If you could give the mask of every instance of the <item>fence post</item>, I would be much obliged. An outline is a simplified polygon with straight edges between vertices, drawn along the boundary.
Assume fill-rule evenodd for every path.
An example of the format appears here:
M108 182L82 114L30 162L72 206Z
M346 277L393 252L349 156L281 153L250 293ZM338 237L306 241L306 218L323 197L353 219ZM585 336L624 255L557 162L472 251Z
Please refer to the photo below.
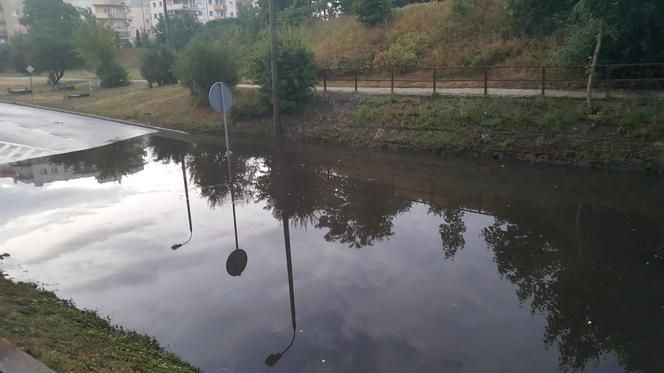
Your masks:
M437 81L436 72L437 72L435 68L433 70L433 93L436 94L437 92Z
M323 84L324 92L327 92L327 74L326 70L323 70L322 73L323 80Z
M391 70L391 94L394 95L394 70Z
M358 72L356 69L354 72L354 88L356 94L358 91Z
M544 97L545 97L546 85L546 66L542 66L541 71L541 96Z
M488 67L484 67L484 95L488 95Z

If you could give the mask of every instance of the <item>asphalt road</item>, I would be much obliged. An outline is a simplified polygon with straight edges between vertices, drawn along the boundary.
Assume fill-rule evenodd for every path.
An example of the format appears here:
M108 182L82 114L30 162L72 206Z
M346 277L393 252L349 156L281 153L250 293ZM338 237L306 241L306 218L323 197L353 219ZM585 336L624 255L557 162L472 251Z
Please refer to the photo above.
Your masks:
M0 164L38 157L87 149L155 132L151 129L128 125L115 122L53 111L0 103Z

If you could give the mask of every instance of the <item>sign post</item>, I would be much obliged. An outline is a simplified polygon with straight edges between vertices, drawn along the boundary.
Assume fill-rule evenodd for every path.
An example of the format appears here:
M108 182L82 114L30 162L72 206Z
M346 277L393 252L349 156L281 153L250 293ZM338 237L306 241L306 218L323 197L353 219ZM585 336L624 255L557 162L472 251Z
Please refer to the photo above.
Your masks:
M230 143L227 125L227 114L233 104L233 98L229 87L225 84L221 82L216 82L211 87L209 91L209 102L214 111L222 113L225 134L227 163L228 167L228 180L232 206L234 228L235 240L235 250L229 256L226 264L227 272L232 276L240 276L246 267L248 259L247 253L239 247L237 228L236 213L234 201L233 178L232 172Z
M221 82L216 82L211 87L209 93L209 102L214 111L222 113L225 135L227 153L230 153L230 148L227 124L227 113L233 104L233 99L232 94L228 86Z
M33 71L34 73L34 67L33 67L30 65L29 64L26 68L26 70L29 76L30 84L30 91L32 99L34 100L33 88L32 75Z

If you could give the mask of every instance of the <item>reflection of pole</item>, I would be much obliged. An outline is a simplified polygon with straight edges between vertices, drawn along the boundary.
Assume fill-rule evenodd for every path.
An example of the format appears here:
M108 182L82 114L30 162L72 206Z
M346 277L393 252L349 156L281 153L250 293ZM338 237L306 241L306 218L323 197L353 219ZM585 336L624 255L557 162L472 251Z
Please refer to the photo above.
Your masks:
M294 296L293 273L292 265L291 252L290 242L289 223L288 218L284 216L283 218L283 222L284 238L286 254L287 265L288 279L289 288L290 302L292 325L294 332L297 328L296 324L295 301Z
M293 345L296 335L297 324L296 323L296 316L294 292L293 277L293 272L291 254L290 236L289 229L289 221L288 217L284 215L282 219L283 223L284 239L286 255L286 259L288 278L289 292L291 316L293 334L290 342L283 351L275 354L271 354L265 359L265 363L269 366L274 366Z
M238 237L237 229L236 214L234 199L233 184L232 172L231 159L231 155L230 148L228 148L228 137L226 137L227 145L227 163L228 167L229 185L231 199L232 205L233 219L235 239L236 250L240 249L239 248ZM225 117L225 112L224 115Z
M165 29L165 33L166 45L170 47L169 34L169 22L168 17L167 0L163 0L164 23Z
M193 228L191 215L189 195L188 192L188 186L186 176L186 169L184 156L183 154L181 160L183 179L183 183L184 185L186 202L190 235L188 240L180 244L172 245L171 249L176 250L186 244L192 239L193 235Z

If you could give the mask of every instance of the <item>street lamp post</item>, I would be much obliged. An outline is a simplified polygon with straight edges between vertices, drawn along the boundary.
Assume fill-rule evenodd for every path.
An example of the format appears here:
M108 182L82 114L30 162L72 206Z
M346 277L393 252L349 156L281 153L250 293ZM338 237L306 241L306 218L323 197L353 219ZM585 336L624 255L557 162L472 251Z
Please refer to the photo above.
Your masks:
M176 250L190 242L193 236L193 231L192 220L191 216L190 203L188 191L188 186L186 176L186 172L185 159L183 154L181 157L182 172L186 203L187 210L190 235L188 239L185 242L172 245L171 248L172 250Z

